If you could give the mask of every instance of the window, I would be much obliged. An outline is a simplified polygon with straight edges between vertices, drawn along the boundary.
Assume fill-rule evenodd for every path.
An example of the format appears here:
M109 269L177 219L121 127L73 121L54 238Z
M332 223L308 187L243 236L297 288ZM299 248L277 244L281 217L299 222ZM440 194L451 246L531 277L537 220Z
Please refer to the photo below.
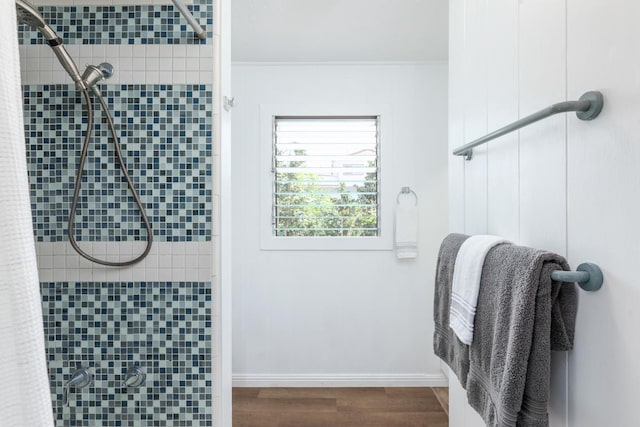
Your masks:
M392 250L391 231L392 210L395 196L391 197L389 180L391 164L390 115L387 107L341 105L337 106L262 105L260 115L261 203L260 214L261 250Z
M273 122L273 149L272 164L273 186L272 220L273 234L279 237L295 236L312 237L328 236L343 237L377 236L379 232L378 223L378 116L331 117L275 116Z

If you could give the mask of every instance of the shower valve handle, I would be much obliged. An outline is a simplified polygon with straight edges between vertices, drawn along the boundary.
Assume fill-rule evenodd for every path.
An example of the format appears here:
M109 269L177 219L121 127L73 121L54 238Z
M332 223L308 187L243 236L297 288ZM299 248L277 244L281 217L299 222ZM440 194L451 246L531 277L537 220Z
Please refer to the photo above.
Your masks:
M72 378L65 384L63 392L63 407L69 407L69 393L71 389L81 389L93 383L93 379L87 368L82 368L77 370L72 374Z
M122 388L129 387L138 387L145 383L146 375L139 366L132 366L126 373L125 378L121 386Z

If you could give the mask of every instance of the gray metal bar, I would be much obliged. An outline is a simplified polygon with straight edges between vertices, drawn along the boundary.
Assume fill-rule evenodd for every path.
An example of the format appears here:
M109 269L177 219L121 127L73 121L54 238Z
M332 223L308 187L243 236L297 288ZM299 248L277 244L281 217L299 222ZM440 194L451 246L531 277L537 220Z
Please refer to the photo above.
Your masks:
M172 0L173 4L184 17L189 24L193 29L197 36L201 39L205 39L207 34L205 30L201 26L189 10L183 0Z
M551 276L553 280L564 282L575 283L582 283L588 281L590 277L589 273L585 272L577 271L569 271L557 270L552 272Z
M525 117L458 148L453 151L453 155L465 156L466 160L471 160L473 148L483 144L536 122L556 114L574 111L581 120L592 120L598 116L603 106L603 97L601 93L596 91L591 91L582 95L578 101L569 101L557 103L530 115Z
M577 283L584 291L595 291L601 288L604 278L601 270L598 265L591 263L583 263L578 266L577 271L570 271L556 270L551 273L551 279L562 282Z

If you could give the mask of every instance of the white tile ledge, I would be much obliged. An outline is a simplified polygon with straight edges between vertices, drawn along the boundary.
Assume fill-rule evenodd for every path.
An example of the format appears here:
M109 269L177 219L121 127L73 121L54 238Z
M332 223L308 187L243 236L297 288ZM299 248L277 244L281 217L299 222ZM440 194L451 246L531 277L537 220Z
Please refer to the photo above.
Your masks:
M214 241L207 242L155 242L148 256L136 265L122 268L107 267L89 262L79 256L67 242L36 242L37 257L40 282L61 281L194 281L205 282L212 281L214 274ZM79 242L80 247L88 253L100 258L115 260L128 260L144 250L145 242Z

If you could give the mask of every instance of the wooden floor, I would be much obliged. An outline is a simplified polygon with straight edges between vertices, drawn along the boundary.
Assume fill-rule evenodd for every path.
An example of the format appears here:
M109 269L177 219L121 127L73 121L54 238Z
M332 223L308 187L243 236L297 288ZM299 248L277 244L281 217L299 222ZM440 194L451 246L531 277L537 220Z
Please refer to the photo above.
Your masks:
M446 388L258 388L233 388L233 427L448 427L448 393Z

